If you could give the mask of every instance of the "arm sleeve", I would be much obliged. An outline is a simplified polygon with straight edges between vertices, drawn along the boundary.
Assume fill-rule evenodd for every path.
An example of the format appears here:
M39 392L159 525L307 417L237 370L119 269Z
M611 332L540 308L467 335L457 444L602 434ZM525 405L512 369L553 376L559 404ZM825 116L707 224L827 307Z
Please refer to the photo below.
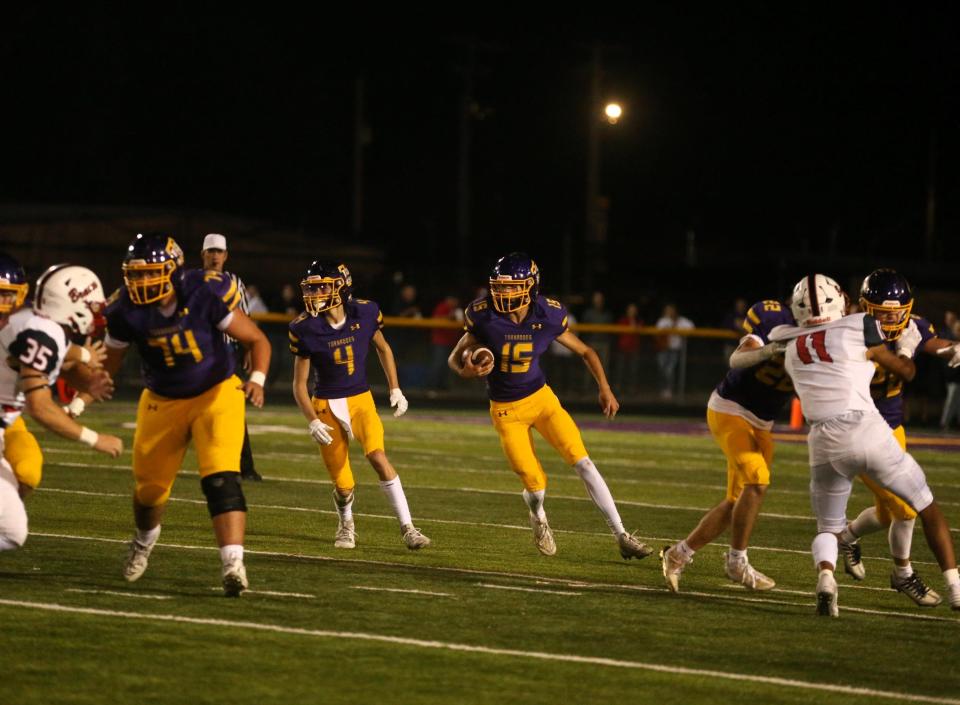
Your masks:
M883 344L886 341L879 323L875 318L868 314L865 314L863 320L863 328L865 344L868 348Z
M21 370L25 368L33 369L45 375L50 375L57 367L59 360L59 347L55 340L46 332L33 329L27 329L20 332L8 348L10 356L15 357Z

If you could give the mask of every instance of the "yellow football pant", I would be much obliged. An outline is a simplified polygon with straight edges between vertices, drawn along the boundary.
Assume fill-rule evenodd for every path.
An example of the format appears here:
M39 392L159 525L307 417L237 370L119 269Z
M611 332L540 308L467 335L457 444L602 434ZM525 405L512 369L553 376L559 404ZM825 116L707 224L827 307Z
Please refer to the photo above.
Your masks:
M167 501L190 440L194 440L201 478L217 472L239 471L240 457L244 434L245 400L238 377L232 376L198 396L184 399L174 399L163 397L146 389L142 392L137 411L137 426L134 438L133 471L136 484L135 497L141 506L157 506Z
M727 485L726 500L736 502L746 484L759 485L770 485L770 467L773 457L773 441L771 432L757 428L740 416L720 412L707 408L707 422L712 435L727 459Z
M34 489L40 484L42 474L43 458L40 447L36 439L26 426L22 414L4 431L5 445L3 455L10 464L19 483Z
M874 495L878 518L883 524L888 524L893 520L907 520L915 518L917 514L908 504L891 492L880 486L863 473L859 477ZM894 436L903 450L907 447L905 431L902 425L892 430Z
M332 428L331 434L333 441L329 446L319 445L323 461L334 484L341 494L346 495L354 488L355 482L348 455L349 439L346 432L334 416L326 399L312 398L313 407L319 419ZM384 429L376 408L371 392L367 391L347 398L347 403L351 427L355 438L360 442L365 456L377 450L384 450Z
M578 428L548 385L534 393L514 402L490 402L490 415L505 454L512 469L521 479L525 488L531 492L545 489L547 482L546 474L535 452L531 428L535 428L560 454L570 466L588 456Z

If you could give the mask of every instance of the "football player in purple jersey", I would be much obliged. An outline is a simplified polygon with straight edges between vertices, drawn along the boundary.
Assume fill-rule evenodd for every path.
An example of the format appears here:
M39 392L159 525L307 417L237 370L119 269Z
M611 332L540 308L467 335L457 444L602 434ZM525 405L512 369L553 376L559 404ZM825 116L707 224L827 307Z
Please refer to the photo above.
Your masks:
M865 576L859 539L872 533L887 529L889 546L894 565L890 580L891 587L910 597L917 605L933 607L941 603L941 597L925 583L912 567L910 559L913 533L917 514L907 503L863 474L860 478L874 494L875 504L860 513L841 534L839 548L846 572L856 580L862 580ZM952 342L937 337L934 327L928 320L912 313L914 298L908 280L894 269L881 268L870 273L863 281L860 292L860 310L871 315L880 323L889 349L893 350L904 335L920 339L913 353L914 360L921 351L935 356L941 351L951 354ZM878 364L869 389L876 406L902 449L907 450L907 440L903 424L904 414L903 380Z
M161 520L189 441L194 439L201 481L221 556L224 594L237 597L248 585L243 557L247 507L240 482L240 456L244 432L245 398L260 408L271 349L265 335L239 308L241 297L236 281L219 273L184 269L184 253L173 238L162 234L138 235L129 247L122 266L125 286L112 297L107 306L107 370L115 375L131 343L138 349L145 386L139 401L133 453L135 535L130 544L122 575L130 582L139 579L146 569L149 556L159 536ZM251 348L252 372L245 384L234 374L234 355L223 333Z
M351 275L346 265L316 261L309 266L300 285L306 310L289 325L290 350L295 356L293 392L295 400L309 423L309 433L320 446L321 456L334 484L333 496L339 519L334 542L335 548L355 548L356 531L352 511L355 483L348 456L349 439L354 438L360 442L363 452L380 479L380 486L398 519L402 540L411 551L431 545L431 541L415 527L400 479L385 453L384 432L367 380L366 361L371 347L376 351L388 383L390 406L397 408L393 416L402 416L409 404L400 390L393 353L382 332L383 318L378 305L374 302L353 297ZM317 377L312 394L308 389L311 367Z
M663 549L660 554L664 578L669 589L677 593L681 574L696 552L716 539L729 527L731 533L730 548L725 557L725 572L730 579L752 590L767 590L775 587L775 581L754 568L748 561L747 550L752 531L769 484L773 450L772 428L776 417L793 394L793 386L784 369L783 345L771 342L768 336L773 328L781 324L794 325L794 319L789 309L776 300L764 300L751 305L742 324L744 335L730 358L730 369L711 395L707 405L707 421L711 433L727 458L727 489L725 498L703 516L698 524L684 540Z
M540 273L535 262L525 253L511 253L497 261L489 280L489 295L470 304L465 310L465 332L447 360L451 369L464 378L485 377L490 401L490 415L511 468L521 478L535 545L542 555L555 555L557 546L544 509L547 477L534 449L531 429L535 428L560 454L582 479L590 496L603 515L625 559L646 557L653 551L625 530L615 503L604 479L587 453L578 428L549 386L540 365L540 358L554 340L581 357L598 384L600 405L607 419L613 418L619 408L596 352L568 329L567 311L560 302L539 295ZM473 361L472 352L479 344L493 351L493 360L479 365Z

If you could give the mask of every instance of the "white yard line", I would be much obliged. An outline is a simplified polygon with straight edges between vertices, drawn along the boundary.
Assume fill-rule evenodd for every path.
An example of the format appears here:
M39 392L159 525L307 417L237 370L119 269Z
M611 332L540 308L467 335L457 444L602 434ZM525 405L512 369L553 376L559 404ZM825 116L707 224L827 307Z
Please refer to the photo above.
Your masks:
M443 519L426 517L418 517L419 521L429 523L464 526L493 528L531 532L529 525L517 525L500 523ZM282 511L336 515L336 511L316 508L285 505L273 505L248 503L248 508ZM41 492L100 497L125 498L130 495L123 494L53 488L41 486L36 491ZM751 546L751 550L810 556L809 550L790 549L778 547ZM609 532L591 532L551 528L555 534L599 536L609 536ZM673 544L677 539L637 534L638 538L652 543ZM354 512L357 516L379 520L396 521L395 516L360 512ZM205 505L206 501L186 498L170 497L171 502L200 505ZM937 565L933 562L915 560L912 562L921 565ZM721 544L710 544L711 549L725 550ZM950 531L960 531L955 528Z
M579 592L555 590L542 588L528 588L516 586L510 586L488 583L476 583L480 587L493 589L539 593L567 596L580 596L584 593Z
M307 599L316 599L316 595L310 594L291 592L270 591L266 590L256 590L246 589L244 591L244 595L261 595L281 597L287 597ZM208 588L212 591L222 592L222 586Z
M165 600L172 600L173 596L158 595L154 595L143 593L127 592L106 590L86 589L74 589L70 588L65 590L65 592L88 594L99 594L142 599ZM217 589L222 590L222 588Z
M355 585L350 588L368 591L398 593L424 595L431 596L454 597L454 595L450 593L428 591L413 589L408 589L390 588L370 586Z
M519 579L564 587L570 582L570 578L557 578L539 575L501 571L385 561L272 551L254 550L247 548L245 554L320 562L395 568L403 570L426 571L464 575ZM718 593L683 591L681 595L750 603L768 603L782 606L812 609L813 601L801 603ZM578 581L578 587L605 590L615 589L638 592L666 593L666 588L643 585ZM949 622L955 624L960 623L960 618L939 617L892 610L876 610L846 607L845 610L902 618ZM61 534L38 533L31 536L39 537L121 544L127 544L129 540ZM157 542L156 546L184 550L214 552L217 547L176 544L167 544Z
M155 614L68 606L59 604L0 599L0 605L26 609L140 621L206 626L247 631L251 630L314 638L386 643L409 647L515 658L649 671L702 679L706 678L738 682L748 682L779 687L826 692L844 695L887 699L903 702L934 703L944 705L960 705L960 700L892 691L888 691L726 671L717 671L654 663L569 654L498 648L480 645L377 634L373 633L307 629L267 623L191 617L172 614Z

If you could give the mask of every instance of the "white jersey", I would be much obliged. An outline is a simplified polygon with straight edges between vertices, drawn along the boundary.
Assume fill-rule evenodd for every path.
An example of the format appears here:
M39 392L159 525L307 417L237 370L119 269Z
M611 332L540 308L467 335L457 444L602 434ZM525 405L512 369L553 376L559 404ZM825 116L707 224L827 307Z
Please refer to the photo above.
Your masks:
M866 358L867 348L883 344L884 338L879 323L871 316L860 312L823 325L810 327L777 326L769 336L772 341L786 342L785 367L800 398L804 415L812 425L855 411L878 413L870 392L870 382L876 371L875 364Z
M64 329L58 324L28 309L23 309L11 315L7 323L0 331L0 417L0 428L5 428L15 421L25 407L25 397L19 389L19 369L30 367L46 375L49 382L54 383L58 377L69 346Z

